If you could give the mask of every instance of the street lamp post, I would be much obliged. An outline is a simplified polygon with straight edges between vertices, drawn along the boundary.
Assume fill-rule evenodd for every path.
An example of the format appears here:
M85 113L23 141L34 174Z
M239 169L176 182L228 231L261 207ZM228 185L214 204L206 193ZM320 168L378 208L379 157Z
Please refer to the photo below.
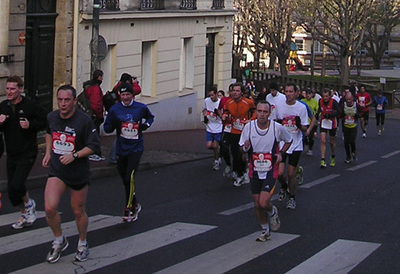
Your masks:
M93 13L92 30L91 51L91 75L93 75L93 72L97 69L99 69L98 51L99 37L99 14L101 5L100 2L102 0L94 0L93 5Z

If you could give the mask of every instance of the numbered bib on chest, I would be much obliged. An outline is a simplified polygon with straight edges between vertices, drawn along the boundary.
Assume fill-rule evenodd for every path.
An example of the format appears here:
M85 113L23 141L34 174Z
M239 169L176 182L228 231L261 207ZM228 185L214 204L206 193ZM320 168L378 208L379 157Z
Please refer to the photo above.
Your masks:
M52 141L53 139L52 145L52 149L55 154L58 154L62 155L67 154L71 154L74 150L75 152L75 146L76 136L73 134L66 133L60 132L53 132L52 135Z
M282 120L282 124L289 133L296 133L298 132L298 128L297 128L295 119L294 117L292 118L286 118Z
M383 104L378 104L377 106L377 110L383 110Z
M208 111L207 112L207 116L209 120L209 121L214 122L216 122L218 118L218 117L214 112Z
M345 120L344 120L346 125L353 125L355 122L354 116L345 116Z
M321 123L321 127L324 129L328 129L328 130L332 129L333 125L333 124L332 120L328 119L322 119Z
M235 119L233 123L233 128L237 130L242 131L245 125L246 121L246 119Z
M122 122L121 125L121 137L122 137L126 139L138 139L139 137L139 124L132 122Z
M254 171L263 172L270 171L272 168L272 154L270 153L253 153L252 155L253 163L253 167Z

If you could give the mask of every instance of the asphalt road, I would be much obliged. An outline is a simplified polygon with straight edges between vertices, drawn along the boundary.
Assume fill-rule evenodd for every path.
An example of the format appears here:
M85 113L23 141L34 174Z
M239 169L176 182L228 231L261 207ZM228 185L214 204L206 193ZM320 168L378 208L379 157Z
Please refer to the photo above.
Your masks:
M256 220L248 184L236 189L229 179L222 177L222 172L211 171L212 159L201 160L138 172L136 179L138 198L143 208L136 223L125 224L119 219L124 205L123 190L119 177L110 177L94 181L91 186L87 204L88 216L97 219L88 226L94 228L105 220L109 223L87 234L91 250L90 261L83 263L71 263L71 257L75 251L77 236L67 194L63 199L61 207L63 223L72 222L68 238L70 246L55 265L44 263L52 238L44 218L39 218L32 228L14 232L6 220L15 210L5 201L0 217L0 274L19 270L23 273L112 273L201 273L357 273L400 273L399 239L400 235L399 204L400 148L398 140L400 125L397 120L388 120L383 136L377 136L371 120L367 139L358 138L358 163L344 164L344 151L340 131L337 138L337 166L319 169L318 147L314 148L314 157L302 155L301 164L304 168L304 183L298 187L296 210L285 210L285 204L277 201L275 196L273 203L277 206L282 224L280 230L272 235L272 239L264 243L254 242L260 228ZM37 210L43 211L43 189L32 189L29 194L36 199ZM328 147L327 155L331 155Z

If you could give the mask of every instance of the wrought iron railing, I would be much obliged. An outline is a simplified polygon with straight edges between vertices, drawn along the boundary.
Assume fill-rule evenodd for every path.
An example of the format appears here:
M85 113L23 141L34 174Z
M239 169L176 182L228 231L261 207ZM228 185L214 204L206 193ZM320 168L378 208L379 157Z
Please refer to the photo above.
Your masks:
M190 10L194 10L197 9L197 0L182 0L181 2L180 9Z
M212 10L213 9L223 9L225 7L224 4L224 0L213 0Z
M141 10L160 10L165 9L164 0L141 0Z
M101 4L100 11L116 11L120 10L119 7L119 0L101 0Z

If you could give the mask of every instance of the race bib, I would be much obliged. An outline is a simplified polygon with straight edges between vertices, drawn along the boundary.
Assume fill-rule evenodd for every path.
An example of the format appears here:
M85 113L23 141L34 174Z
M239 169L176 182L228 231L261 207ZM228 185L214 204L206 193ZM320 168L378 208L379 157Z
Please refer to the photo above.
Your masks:
M52 149L55 154L63 155L66 154L71 154L74 150L75 152L75 141L76 137L75 134L72 134L60 132L53 132L52 135L52 141L53 139L52 145Z
M224 128L224 132L231 133L232 129L232 124L226 124Z
M377 106L377 110L383 110L383 104L378 104Z
M139 137L139 125L138 123L130 122L122 122L121 125L121 134L120 136L126 139L138 139Z
M355 122L354 116L345 116L344 124L345 123L347 125L353 125Z
M214 122L216 122L218 118L218 117L214 112L208 111L207 112L207 119L208 117L209 121Z
M289 133L297 133L298 131L298 129L296 125L295 117L294 116L292 117L285 118L282 120L282 124Z
M239 119L239 118L235 120L234 120L233 124L233 128L237 130L242 131L246 123L246 120L248 119L242 118L244 119Z
M328 130L332 129L333 124L332 120L328 119L322 119L321 123L321 127L324 129L328 129Z
M266 172L271 170L272 168L272 154L270 153L253 153L252 155L253 163L253 167L254 171L261 172Z

